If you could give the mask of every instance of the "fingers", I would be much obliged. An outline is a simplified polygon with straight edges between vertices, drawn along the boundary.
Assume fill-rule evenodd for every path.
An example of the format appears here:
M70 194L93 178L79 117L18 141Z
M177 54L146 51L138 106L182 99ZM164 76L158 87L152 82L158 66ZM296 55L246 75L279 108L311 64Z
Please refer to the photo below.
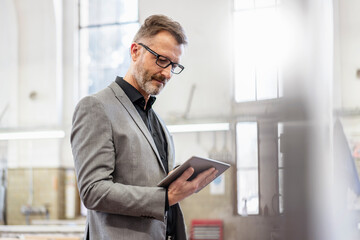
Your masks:
M191 181L187 180L193 175L194 171L194 167L189 167L184 173L168 186L168 200L170 206L180 201L189 196L195 192L197 192L208 184L213 181L219 171L214 168L211 168L202 172L198 174L196 178Z
M194 172L194 168L190 167L188 169L184 171L184 173L176 180L182 181L186 181L191 177Z
M194 172L194 168L190 167L188 169L184 171L184 173L168 186L168 196L169 206L171 206L176 203L182 200L190 195L194 192L191 182L186 181L191 177Z
M214 168L210 168L204 171L199 174L198 175L194 180L194 181L198 181L200 183L207 179L209 177L213 174L216 175L215 174L217 173L214 174L215 170L216 172L218 171Z
M201 189L207 185L211 182L216 178L216 174L218 173L218 170L215 169L212 173L211 171L211 174L206 177L205 178L204 180L199 183L199 187L197 191L200 189Z
M210 168L200 173L196 176L197 177L190 182L192 182L199 185L200 187L202 184L206 184L206 185L213 180L218 172L219 171L214 168ZM193 167L189 167L176 181L182 182L186 181L192 176L194 172L194 168Z

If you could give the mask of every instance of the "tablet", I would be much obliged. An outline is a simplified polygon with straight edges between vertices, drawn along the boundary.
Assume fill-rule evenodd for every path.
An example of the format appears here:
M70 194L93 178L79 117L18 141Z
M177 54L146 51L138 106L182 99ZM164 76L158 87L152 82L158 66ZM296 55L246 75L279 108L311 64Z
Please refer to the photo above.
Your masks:
M167 187L175 180L187 169L190 167L194 167L194 171L193 175L187 180L189 181L193 180L198 174L210 168L214 167L218 172L216 175L217 178L220 175L230 167L230 165L226 163L211 159L194 156L193 156L186 161L177 168L170 174L161 181L159 182L157 186L162 187Z

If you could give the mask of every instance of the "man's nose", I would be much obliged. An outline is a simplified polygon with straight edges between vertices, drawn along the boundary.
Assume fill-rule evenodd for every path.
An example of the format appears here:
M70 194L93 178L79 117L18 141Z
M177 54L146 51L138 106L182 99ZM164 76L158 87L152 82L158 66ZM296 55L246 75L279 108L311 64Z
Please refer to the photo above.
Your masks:
M171 68L172 70L172 66L170 64L168 67L164 68L163 69L161 73L165 76L166 79L170 79L172 75Z

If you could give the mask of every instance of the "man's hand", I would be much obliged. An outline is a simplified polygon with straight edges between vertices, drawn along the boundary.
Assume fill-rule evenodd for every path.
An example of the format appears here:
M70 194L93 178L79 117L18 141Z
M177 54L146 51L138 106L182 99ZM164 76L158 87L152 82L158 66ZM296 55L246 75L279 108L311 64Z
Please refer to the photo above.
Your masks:
M168 190L168 196L169 206L171 206L191 195L198 190L202 188L215 179L216 175L218 171L214 168L211 168L198 174L196 178L191 181L186 181L191 177L195 170L190 166L182 175L169 185Z

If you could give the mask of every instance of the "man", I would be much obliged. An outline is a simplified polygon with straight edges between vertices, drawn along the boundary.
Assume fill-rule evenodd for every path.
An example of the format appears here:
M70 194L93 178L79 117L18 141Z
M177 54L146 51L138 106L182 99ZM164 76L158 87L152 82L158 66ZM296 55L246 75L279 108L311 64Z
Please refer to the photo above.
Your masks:
M157 183L164 178L173 167L174 161L174 149L171 137L163 122L158 117L152 108L156 96L163 89L174 73L178 74L185 68L179 63L186 41L186 37L180 24L163 15L156 15L148 17L136 35L130 49L131 63L127 73L123 79L119 77L105 89L93 95L83 98L76 107L73 118L73 125L71 140L79 189L81 198L88 211L85 238L93 240L110 239L138 240L145 239L163 240L167 239L186 240L184 219L178 202L191 195L197 190L213 180L217 171L213 168L207 170L200 174L192 181L186 181L193 173L193 168L188 169L166 189L157 187Z

